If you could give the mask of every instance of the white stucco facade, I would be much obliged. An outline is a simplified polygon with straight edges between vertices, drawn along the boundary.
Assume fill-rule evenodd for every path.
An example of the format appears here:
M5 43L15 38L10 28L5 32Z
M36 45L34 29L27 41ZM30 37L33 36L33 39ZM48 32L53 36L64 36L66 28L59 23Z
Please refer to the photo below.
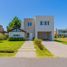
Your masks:
M9 32L9 37L18 38L23 38L21 37L25 38L24 34L25 36L25 33L23 32ZM14 36L17 35L19 36Z
M51 32L51 40L54 40L54 17L50 16L37 16L33 19L35 19L35 37L38 38L38 32ZM45 25L44 23L44 25L40 25L40 21L45 22L45 21L49 21L49 25Z

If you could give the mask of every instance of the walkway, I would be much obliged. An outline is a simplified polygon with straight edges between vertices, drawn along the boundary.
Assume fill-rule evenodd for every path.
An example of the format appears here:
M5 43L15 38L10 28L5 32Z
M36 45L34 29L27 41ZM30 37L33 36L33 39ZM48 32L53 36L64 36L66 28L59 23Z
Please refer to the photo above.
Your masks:
M46 41L48 42L44 41L42 42L45 47L56 56L59 57L64 57L65 58L66 57L67 59L67 45L65 45L61 43L56 42L52 41L54 42L50 41Z
M24 57L31 58L36 57L34 46L33 42L31 41L25 41L25 42L22 47L21 47L16 55L16 57Z

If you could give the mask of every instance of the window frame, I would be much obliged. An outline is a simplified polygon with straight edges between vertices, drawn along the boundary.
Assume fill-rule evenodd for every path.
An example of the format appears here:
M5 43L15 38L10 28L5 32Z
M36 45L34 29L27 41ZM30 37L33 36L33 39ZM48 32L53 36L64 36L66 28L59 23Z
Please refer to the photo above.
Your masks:
M28 27L32 26L32 22L28 22Z
M40 21L40 25L49 25L49 21Z

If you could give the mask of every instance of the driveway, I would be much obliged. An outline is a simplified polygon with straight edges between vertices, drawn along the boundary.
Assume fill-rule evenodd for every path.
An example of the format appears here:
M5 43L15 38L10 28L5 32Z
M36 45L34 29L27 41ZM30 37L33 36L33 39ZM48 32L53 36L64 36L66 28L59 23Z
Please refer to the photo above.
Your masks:
M21 47L16 55L16 57L24 57L27 58L25 57L30 58L36 57L36 55L33 42L31 41L25 41L25 42L22 47Z
M64 57L65 58L66 57L67 59L67 45L64 45L64 44L52 41L43 41L42 44L52 53L56 56L59 57Z

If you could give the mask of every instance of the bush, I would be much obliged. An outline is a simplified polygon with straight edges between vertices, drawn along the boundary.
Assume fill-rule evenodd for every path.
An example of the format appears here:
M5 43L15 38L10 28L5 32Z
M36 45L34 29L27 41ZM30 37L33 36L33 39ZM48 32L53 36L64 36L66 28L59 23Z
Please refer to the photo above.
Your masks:
M12 41L25 41L25 39L23 38L15 38L11 37L7 40Z
M35 46L36 44L42 51L44 48L44 46L42 44L42 40L40 39L34 39Z
M0 33L0 40L6 40L7 38L5 34Z

